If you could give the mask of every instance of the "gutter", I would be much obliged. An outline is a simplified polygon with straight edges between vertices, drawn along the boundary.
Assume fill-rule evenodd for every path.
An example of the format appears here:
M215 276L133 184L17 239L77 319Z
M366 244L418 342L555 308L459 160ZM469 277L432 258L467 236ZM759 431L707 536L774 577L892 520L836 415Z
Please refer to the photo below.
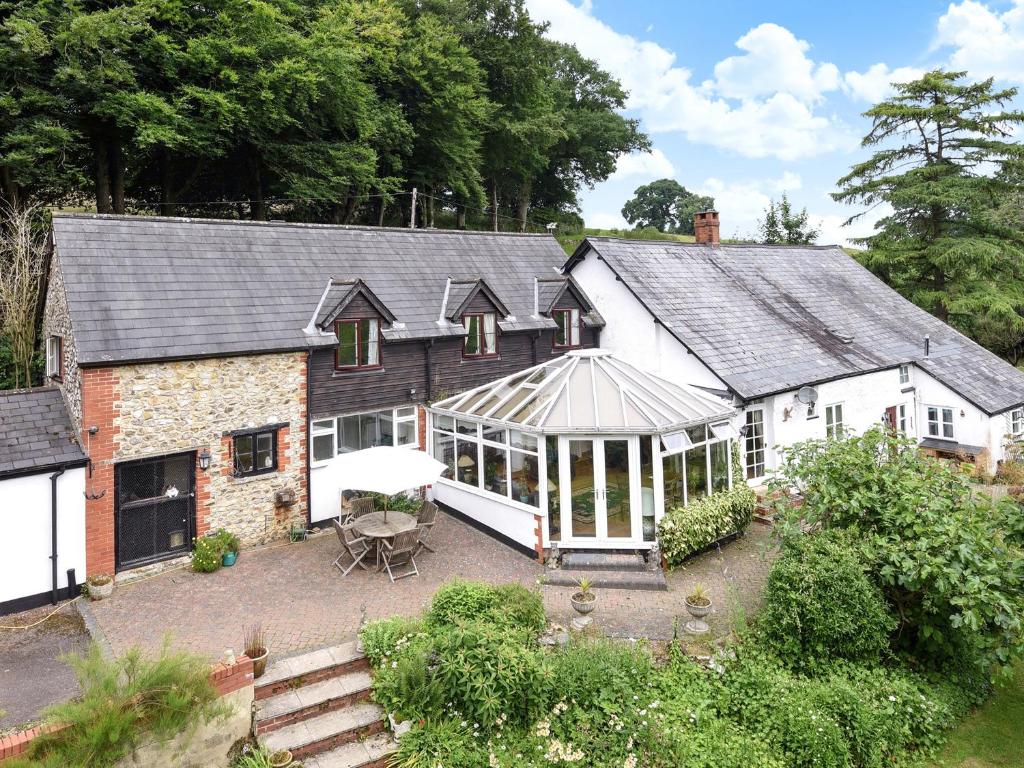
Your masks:
M313 351L309 349L307 353L306 370L306 409L304 429L307 444L305 453L306 457L305 466L305 478L307 507L306 516L306 525L307 529L312 526L311 515L311 456L312 452L311 431L311 409L312 403L311 368L313 360Z
M51 486L51 575L52 579L51 594L51 604L56 605L58 601L57 597L58 587L58 537L57 524L58 518L57 485L58 478L65 473L66 467L62 464L57 471L50 476Z

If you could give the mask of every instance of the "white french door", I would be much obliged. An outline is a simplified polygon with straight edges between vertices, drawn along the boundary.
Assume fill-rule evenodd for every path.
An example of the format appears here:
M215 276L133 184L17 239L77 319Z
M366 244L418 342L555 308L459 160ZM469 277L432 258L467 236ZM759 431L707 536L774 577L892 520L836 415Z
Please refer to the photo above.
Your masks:
M639 502L639 446L635 437L560 436L559 441L559 486L561 494L561 528L562 546L589 547L620 547L642 542L641 506Z

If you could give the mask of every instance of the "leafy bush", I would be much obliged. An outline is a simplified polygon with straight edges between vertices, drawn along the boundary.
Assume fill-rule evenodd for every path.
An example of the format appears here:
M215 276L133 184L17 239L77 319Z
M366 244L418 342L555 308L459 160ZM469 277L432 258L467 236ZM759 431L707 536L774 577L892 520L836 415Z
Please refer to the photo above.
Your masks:
M399 647L393 656L388 658L377 672L374 687L375 700L400 720L410 719L415 720L442 715L448 700L439 678L431 667L431 650L429 642L413 642Z
M995 477L996 482L1012 486L1024 486L1024 461L1011 459L1005 459L999 463Z
M373 667L380 667L387 658L393 656L400 645L406 643L423 631L423 625L420 620L396 616L367 624L360 633L360 639L364 653Z
M80 698L48 708L46 722L65 724L65 728L42 735L32 742L28 755L35 765L56 768L60 766L113 766L144 740L161 742L189 732L199 725L227 714L227 708L220 703L209 676L209 666L202 657L170 651L166 642L159 655L149 659L136 647L114 661L106 659L97 645L93 645L86 656L68 656L67 660L73 668L82 692Z
M867 565L846 535L838 531L828 531L792 539L772 567L765 586L764 599L757 625L760 638L786 663L795 667L813 667L820 659L837 658L878 662L885 655L895 623L878 587L867 575Z
M523 629L535 634L543 630L546 620L542 599L539 593L517 584L507 584L496 587L482 582L471 582L455 579L439 589L435 594L431 607L426 616L426 624L432 628L451 626L468 621L480 622L511 629Z
M458 721L444 720L430 721L416 725L400 739L398 750L389 764L394 768L415 768L439 766L446 768L480 768L488 765L488 751L484 743L479 739L474 738L471 731L461 726Z
M370 493L369 496L374 499L374 508L378 510L386 509L390 511L395 511L413 514L417 513L421 504L421 500L405 493L400 493L390 496L380 493Z
M789 448L773 483L780 492L795 488L804 495L802 508L780 504L782 538L800 536L806 527L843 528L852 531L867 559L876 565L874 575L899 621L897 635L901 648L915 655L919 662L937 669L964 655L985 671L1010 672L1012 658L1024 652L1024 554L1001 529L1002 515L989 499L974 494L968 481L943 463L923 457L908 440L874 428L859 436L840 441L812 441Z
M194 571L202 573L213 573L222 566L222 553L221 542L213 536L205 536L196 539L192 555L192 567Z
M756 504L756 493L742 482L728 491L719 492L692 502L685 506L669 509L658 525L658 542L671 568L678 566L690 555L712 544L725 536L744 530L751 521Z
M640 764L652 768L677 768L682 765L688 768L785 768L786 764L771 746L761 739L724 719L712 718L683 732L669 733L655 739L645 752L644 759Z
M208 537L213 539L220 550L221 554L228 553L238 553L240 549L240 540L237 535L227 530L222 528L210 537Z

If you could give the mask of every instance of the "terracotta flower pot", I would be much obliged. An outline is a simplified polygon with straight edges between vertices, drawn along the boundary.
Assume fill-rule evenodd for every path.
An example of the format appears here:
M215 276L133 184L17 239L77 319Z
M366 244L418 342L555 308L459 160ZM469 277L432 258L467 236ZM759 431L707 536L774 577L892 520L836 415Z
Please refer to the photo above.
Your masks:
M255 656L249 655L253 662L253 669L254 679L260 677L265 673L269 655L269 649L264 648L262 654L260 654Z

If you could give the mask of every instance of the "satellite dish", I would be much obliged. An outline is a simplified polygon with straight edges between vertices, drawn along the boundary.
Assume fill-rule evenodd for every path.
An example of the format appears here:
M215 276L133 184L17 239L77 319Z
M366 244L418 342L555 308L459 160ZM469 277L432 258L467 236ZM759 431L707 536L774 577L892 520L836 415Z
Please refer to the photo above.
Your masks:
M812 387L808 387L804 386L798 391L797 398L800 403L805 404L814 404L818 398L818 394L816 389Z

